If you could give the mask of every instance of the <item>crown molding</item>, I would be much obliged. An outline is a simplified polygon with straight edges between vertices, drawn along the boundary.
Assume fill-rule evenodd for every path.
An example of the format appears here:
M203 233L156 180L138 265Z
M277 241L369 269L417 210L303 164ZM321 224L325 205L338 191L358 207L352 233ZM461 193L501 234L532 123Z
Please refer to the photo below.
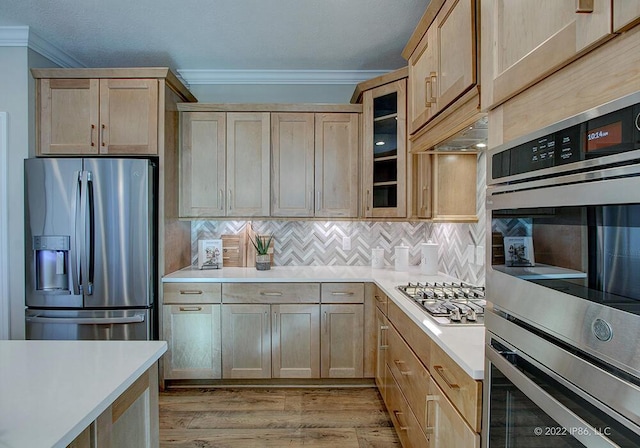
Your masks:
M189 85L208 84L221 84L225 85L244 84L272 85L279 84L290 85L294 84L307 85L319 84L352 85L390 72L385 70L194 70L184 69L177 72Z
M45 40L29 29L29 26L0 26L0 47L27 47L47 58L59 66L65 68L69 68L84 67L84 65L72 56Z

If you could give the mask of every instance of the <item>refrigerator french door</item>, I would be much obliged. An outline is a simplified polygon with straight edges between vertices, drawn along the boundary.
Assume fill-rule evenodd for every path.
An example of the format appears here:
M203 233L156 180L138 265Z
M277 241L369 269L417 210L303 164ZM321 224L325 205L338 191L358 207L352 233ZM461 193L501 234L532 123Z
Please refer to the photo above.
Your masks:
M156 176L154 162L145 159L87 158L39 158L25 160L26 290L26 330L28 339L151 339L153 335L155 286L157 277L154 260L156 255L155 180Z

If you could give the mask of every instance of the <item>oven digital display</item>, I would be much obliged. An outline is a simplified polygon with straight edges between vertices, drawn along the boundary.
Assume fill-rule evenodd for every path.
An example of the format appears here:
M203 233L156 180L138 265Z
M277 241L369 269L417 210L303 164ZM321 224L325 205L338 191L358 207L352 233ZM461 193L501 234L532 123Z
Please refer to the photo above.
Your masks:
M587 140L586 151L588 152L602 149L618 145L622 143L622 122L618 121L604 126L593 129L587 131Z

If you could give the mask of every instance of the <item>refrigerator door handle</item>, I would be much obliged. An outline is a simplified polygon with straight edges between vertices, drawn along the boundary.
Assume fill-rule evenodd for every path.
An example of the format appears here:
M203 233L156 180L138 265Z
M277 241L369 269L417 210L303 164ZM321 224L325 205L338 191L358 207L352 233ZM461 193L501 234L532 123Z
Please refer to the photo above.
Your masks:
M73 243L70 250L70 262L72 266L71 270L72 286L73 294L77 295L81 294L79 285L80 271L79 242L78 227L79 218L80 198L81 171L75 171L75 180L73 190L72 214L73 226L72 232L73 238Z
M78 243L77 248L79 255L79 282L80 294L85 294L85 284L88 270L86 254L87 214L87 171L80 171L80 217L79 232L76 233Z
M86 291L86 295L92 295L93 293L94 274L95 266L95 221L94 198L93 180L91 172L87 172L87 191L89 228L88 254L88 281Z
M145 314L135 314L134 316L128 317L96 318L84 318L62 317L48 317L30 316L26 317L26 322L32 323L55 324L67 324L90 325L99 325L122 324L141 323L145 321Z

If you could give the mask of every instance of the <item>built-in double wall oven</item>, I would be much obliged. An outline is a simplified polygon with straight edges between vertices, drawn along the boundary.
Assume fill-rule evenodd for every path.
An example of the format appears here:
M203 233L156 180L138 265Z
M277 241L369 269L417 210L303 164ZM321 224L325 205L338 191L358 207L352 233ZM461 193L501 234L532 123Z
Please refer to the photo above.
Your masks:
M487 247L491 247L486 284L487 308L485 312L486 346L483 441L486 447L640 447L640 96L638 92L588 111L491 150L488 155L487 214L488 218Z

